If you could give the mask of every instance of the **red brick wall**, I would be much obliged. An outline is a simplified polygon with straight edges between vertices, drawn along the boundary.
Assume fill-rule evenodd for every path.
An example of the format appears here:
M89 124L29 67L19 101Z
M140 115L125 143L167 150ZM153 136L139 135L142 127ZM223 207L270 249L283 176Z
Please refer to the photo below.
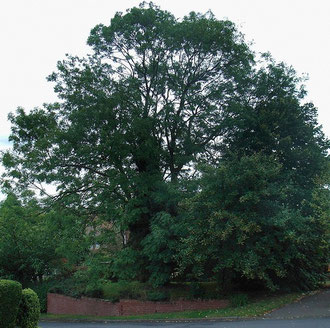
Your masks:
M47 312L55 314L80 314L100 316L119 316L119 309L116 303L108 302L103 300L83 297L79 299L74 298L58 294L49 293L47 296Z
M172 302L156 302L132 300L122 300L116 304L109 301L98 299L83 297L79 299L57 294L48 294L47 301L48 299L47 311L48 313L59 314L77 314L103 316L114 316L129 315L142 314L161 313L182 311L189 310L198 310L223 308L228 306L228 300L203 300L191 301L183 300Z

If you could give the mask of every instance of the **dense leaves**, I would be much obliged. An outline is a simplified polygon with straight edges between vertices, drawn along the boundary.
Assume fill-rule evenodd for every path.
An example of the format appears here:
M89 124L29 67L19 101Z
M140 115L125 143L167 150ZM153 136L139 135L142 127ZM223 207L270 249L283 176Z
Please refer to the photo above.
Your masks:
M94 224L90 217L86 218L80 212L80 215L68 209L62 209L55 206L51 209L43 208L34 200L23 203L16 198L13 194L9 194L4 202L0 204L0 276L6 278L14 279L20 281L21 283L28 284L33 281L42 281L44 277L51 275L64 275L73 271L77 265L81 264L90 250L96 242L95 235L91 230Z
M39 320L40 314L40 305L38 297L36 293L31 289L27 288L22 290L22 298L20 304L16 322L17 326L21 328L37 328Z
M40 208L33 203L23 206L14 195L9 195L5 201L0 206L0 275L23 282L40 279L45 274L49 273L56 261L54 237L49 233L48 228L39 212Z
M18 312L20 303L22 296L22 287L20 283L16 281L8 280L2 280L1 278L0 283L0 328L15 328L16 319Z
M231 21L218 21L211 13L203 15L192 12L181 20L151 4L143 4L124 13L117 13L108 26L99 25L92 29L88 42L93 53L85 58L70 56L58 63L58 70L49 76L61 101L27 112L21 108L11 115L13 150L2 155L2 161L7 170L2 185L9 190L14 185L19 190L39 189L46 196L45 184L56 186L56 196L48 196L47 203L53 205L53 230L62 229L61 242L57 249L74 267L84 262L90 273L97 272L102 278L148 281L156 286L168 283L172 279L217 279L227 285L238 279L257 280L274 289L285 281L290 285L297 275L301 277L298 287L313 287L321 280L327 247L325 234L327 193L325 175L328 170L327 154L328 144L317 124L315 106L303 103L305 92L294 70L282 63L275 63L268 54L257 59ZM56 212L63 209L63 218Z
M190 219L195 224L189 228L190 234L185 240L181 256L184 269L190 266L195 276L201 279L214 275L225 288L232 282L238 281L244 283L259 281L271 289L287 286L307 289L317 287L319 282L325 278L326 253L322 252L327 244L324 234L326 222L322 217L303 216L301 209L292 209L287 204L287 187L280 182L281 166L274 156L256 155L251 155L224 161L218 168L206 167L201 182L202 191L186 204Z

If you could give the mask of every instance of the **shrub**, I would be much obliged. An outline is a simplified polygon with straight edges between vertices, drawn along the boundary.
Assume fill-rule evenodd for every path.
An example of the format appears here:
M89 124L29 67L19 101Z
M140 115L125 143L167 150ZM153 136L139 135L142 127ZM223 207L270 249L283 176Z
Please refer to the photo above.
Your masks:
M17 315L22 294L22 287L20 283L15 281L9 280L0 280L0 328L14 328Z
M216 299L223 298L224 294L224 291L219 283L215 281L211 282L201 282L201 285L204 291L204 295L202 295L202 298L207 299Z
M169 294L163 291L156 290L152 290L147 292L147 300L150 301L168 301L169 299Z
M201 283L197 282L192 282L190 285L189 293L191 298L197 299L204 298L205 294L205 291Z
M86 287L86 282L71 278L70 278L60 281L56 281L48 291L48 292L61 294L72 297L78 298L84 295Z
M46 280L46 281L34 283L29 284L24 287L31 288L38 295L40 306L40 310L43 314L47 312L47 293L51 291L58 282L53 280Z
M123 281L119 281L121 282L113 283L107 283L107 284L103 286L104 297L109 300L113 302L117 302L121 299L139 299L144 298L145 294L145 285L136 281L129 282Z
M89 285L91 286L87 286L84 292L84 295L89 297L96 298L103 298L104 296L104 295L103 291L102 286L94 285Z
M40 315L40 306L38 296L32 289L28 288L22 291L22 296L17 317L17 326L21 328L37 328L38 323Z
M230 303L232 307L238 307L243 306L248 304L248 295L246 294L235 294L230 297Z

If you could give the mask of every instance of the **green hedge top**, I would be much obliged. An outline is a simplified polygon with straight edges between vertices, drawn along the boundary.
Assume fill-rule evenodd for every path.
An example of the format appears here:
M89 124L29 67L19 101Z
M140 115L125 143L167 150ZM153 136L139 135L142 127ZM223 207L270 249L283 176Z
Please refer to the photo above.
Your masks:
M40 315L40 305L38 297L36 293L31 289L27 288L22 291L22 298L20 304L17 320L17 326L23 328L37 328L38 323Z
M0 280L0 328L11 328L15 327L15 323L19 307L20 302L22 295L22 287L20 283L15 281L9 280Z

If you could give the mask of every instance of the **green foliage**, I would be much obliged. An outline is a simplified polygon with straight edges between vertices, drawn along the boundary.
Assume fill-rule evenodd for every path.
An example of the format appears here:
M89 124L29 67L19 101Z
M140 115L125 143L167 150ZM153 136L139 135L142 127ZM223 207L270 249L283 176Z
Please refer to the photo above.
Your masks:
M89 297L96 298L104 298L104 295L102 286L98 285L94 283L93 285L90 285L86 287L84 294Z
M145 299L146 292L145 289L145 285L140 283L141 282L133 281L130 282L126 281L119 281L121 282L113 283L113 282L105 284L103 287L103 291L105 299L107 299L113 302L117 302L121 299Z
M150 273L149 281L154 287L166 285L170 280L172 272L173 273L176 266L176 259L177 249L180 239L185 235L186 231L185 222L179 217L173 217L167 213L161 212L151 219L150 234L142 241L143 251L149 261L148 269Z
M14 194L9 194L4 202L0 203L0 276L15 279L26 285L42 280L44 276L67 276L72 274L78 266L85 262L86 258L90 253L90 249L96 242L95 231L94 229L96 222L84 213L65 208L58 205L50 209L40 202L32 198L19 200Z
M20 283L16 281L8 280L0 280L0 328L15 328L15 323L22 295L22 287Z
M182 250L182 266L186 268L193 265L192 270L196 277L215 275L219 278L219 283L225 289L227 284L239 279L260 280L266 288L274 289L286 286L291 288L304 289L316 288L324 276L324 266L326 262L326 255L324 245L324 227L321 219L305 216L297 209L291 209L284 205L287 199L286 188L280 182L281 164L272 156L258 154L223 161L219 168L205 167L203 177L201 181L201 191L192 202L187 203L188 214L195 219L190 228L190 234L185 240Z
M58 64L58 70L48 78L56 84L55 90L63 102L43 106L28 113L21 108L11 115L13 151L5 153L1 160L8 170L6 186L11 184L9 177L15 177L18 182L15 190L28 188L30 183L54 183L60 195L55 198L68 207L82 212L87 209L89 213L114 224L118 232L129 230L128 251L119 252L113 263L113 273L117 279L130 279L151 280L155 285L167 282L175 267L174 253L178 246L181 233L172 230L168 237L173 239L170 252L160 250L164 245L151 246L151 242L157 233L154 222L150 238L150 224L165 213L177 223L178 203L186 196L179 184L187 180L186 167L195 165L197 156L212 148L214 137L222 131L223 111L238 99L247 80L253 61L252 54L233 24L228 21L219 21L209 14L204 15L192 13L179 22L169 13L150 4L129 10L126 14L116 14L109 26L98 25L91 32L88 42L95 53L88 59L70 56ZM132 263L133 256L137 266L127 267L128 274L124 278L120 268L128 262ZM171 190L182 190L173 198ZM163 271L163 277L157 277Z
M9 116L12 126L11 140L14 148L2 154L2 162L6 170L2 182L3 189L19 191L27 198L33 187L50 183L56 186L57 196L44 200L49 209L42 217L28 214L13 197L4 203L1 215L0 254L1 274L21 280L33 280L36 276L53 272L50 258L55 259L56 273L69 276L79 267L87 268L85 277L91 277L87 289L79 285L74 293L100 294L98 283L103 279L149 282L155 287L165 285L173 279L204 281L216 279L223 290L232 288L237 281L257 281L272 289L287 286L306 289L316 287L322 280L329 244L325 231L329 232L328 215L328 142L316 122L317 111L313 104L303 102L306 92L294 70L283 63L276 63L269 55L255 56L232 22L217 20L210 12L204 15L192 12L180 20L152 4L143 3L140 7L116 14L108 26L100 24L93 28L88 39L93 53L86 58L70 56L58 63L57 71L49 76L61 101L28 111L21 108Z
M155 290L151 290L147 292L147 300L150 301L155 301L153 302L160 301L168 301L169 299L169 294L165 291Z
M230 297L230 305L233 307L239 307L247 305L249 302L248 295L246 294L235 294Z
M205 289L204 291L202 284L198 282L192 282L189 287L189 291L191 298L195 299L199 299L204 298L205 294Z
M28 288L29 289L23 289L22 294L22 298L20 304L16 322L17 326L21 328L37 328L39 320L40 314L40 305L39 300L37 294L33 290Z
M329 147L329 141L325 137L317 123L317 111L312 103L301 103L306 92L301 84L303 80L298 78L294 70L283 63L276 63L270 58L257 73L254 78L255 89L250 91L252 96L257 99L255 103L235 110L234 128L229 130L221 147L225 158L229 158L234 154L241 156L248 156L261 153L270 156L275 156L277 161L281 164L281 171L278 179L287 189L286 204L292 208L301 208L304 215L308 215L312 212L307 204L311 201L313 192L319 186L320 178L328 169L327 151Z
M58 285L58 281L54 280L43 280L45 281L27 284L27 288L28 287L34 291L37 295L39 300L40 308L40 312L42 313L46 313L47 311L47 293L52 291L53 287L55 287Z
M60 280L54 282L48 292L61 294L73 297L78 298L85 294L86 286L86 280L82 280L72 277L69 278Z
M143 263L139 252L131 247L125 247L117 252L114 256L111 267L112 275L120 280L127 281L131 281L140 278L143 280L142 275L147 271L142 266Z
M154 301L163 301L183 299L202 298L212 299L219 298L220 294L216 289L216 283L199 283L195 284L187 283L179 283L181 284L174 283L166 286L154 288L151 284L136 282L138 281L129 282L125 281L121 281L117 283L112 282L103 284L103 292L105 298L114 302L118 301L121 299L136 299ZM194 295L192 295L192 291L194 291Z
M56 242L55 236L50 234L48 230L47 223L44 215L40 214L41 210L39 206L32 200L23 205L13 194L9 194L6 199L0 206L0 264L1 270L0 275L17 280L23 283L31 281L50 273L57 258L55 254Z
M51 211L48 212L46 216L48 233L56 238L57 242L55 250L55 256L61 259L62 266L58 265L59 271L73 271L76 266L81 264L85 259L86 255L89 253L89 249L93 243L92 236L89 236L86 232L88 227L92 228L93 224L83 212L76 213L78 212L65 208L66 204L61 203L63 207L59 206L54 206Z

